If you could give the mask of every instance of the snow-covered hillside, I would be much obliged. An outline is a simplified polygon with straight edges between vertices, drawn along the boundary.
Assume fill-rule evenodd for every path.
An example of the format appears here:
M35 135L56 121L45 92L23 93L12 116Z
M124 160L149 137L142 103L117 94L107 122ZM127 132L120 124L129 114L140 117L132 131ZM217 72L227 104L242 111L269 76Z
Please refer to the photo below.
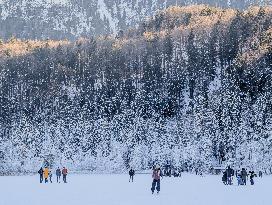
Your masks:
M82 36L99 35L103 34L116 33L121 29L126 29L137 25L148 16L154 15L157 10L166 8L172 5L185 5L197 3L201 3L225 7L244 8L255 4L262 5L272 3L269 1L264 1L250 0L246 1L242 0L237 1L235 0L224 1L210 0L154 0L150 1L142 0L82 0L78 1L74 0L0 0L0 38L8 39L12 36L28 39L44 39L48 38L55 39L74 39Z

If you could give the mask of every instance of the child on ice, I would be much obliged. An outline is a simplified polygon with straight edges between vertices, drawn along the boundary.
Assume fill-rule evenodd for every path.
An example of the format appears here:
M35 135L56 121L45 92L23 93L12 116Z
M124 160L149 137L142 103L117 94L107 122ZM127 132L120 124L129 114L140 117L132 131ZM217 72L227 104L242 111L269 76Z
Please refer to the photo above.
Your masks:
M242 179L241 174L238 174L237 176L237 180L238 186L241 185L242 185Z

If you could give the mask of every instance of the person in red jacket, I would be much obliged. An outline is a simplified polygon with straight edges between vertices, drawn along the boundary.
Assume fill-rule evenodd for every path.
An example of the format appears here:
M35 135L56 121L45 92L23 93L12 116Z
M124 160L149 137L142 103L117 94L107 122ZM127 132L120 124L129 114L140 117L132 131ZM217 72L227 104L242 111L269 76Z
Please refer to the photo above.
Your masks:
M66 183L67 183L67 176L68 172L67 168L63 167L62 172L63 178L63 182Z
M153 180L151 189L152 193L153 194L155 190L156 187L157 193L161 192L160 191L160 178L162 175L161 176L161 171L159 166L155 166L157 167L153 169L153 172L152 176Z

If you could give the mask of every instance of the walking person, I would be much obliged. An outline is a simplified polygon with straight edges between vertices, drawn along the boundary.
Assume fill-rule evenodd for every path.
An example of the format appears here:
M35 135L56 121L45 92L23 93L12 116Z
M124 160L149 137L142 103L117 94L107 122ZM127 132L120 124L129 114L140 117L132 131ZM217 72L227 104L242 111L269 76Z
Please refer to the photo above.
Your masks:
M256 177L257 176L254 171L250 171L249 174L250 172L250 184L253 185L254 185L254 177Z
M160 183L161 171L159 166L155 166L157 167L153 170L153 172L152 176L153 180L151 190L153 195L156 187L157 193L161 192L160 191Z
M49 178L51 184L52 182L52 173L50 169L49 174Z
M227 179L227 183L228 185L232 185L232 178L234 175L234 171L229 165L227 169L226 168Z
M132 180L132 183L134 178L135 172L132 168L131 168L129 172L129 177L130 175L129 182Z
M49 168L47 166L44 170L44 175L45 183L48 183L49 172Z
M44 182L43 181L43 171L44 173L42 166L38 172L40 176L40 183Z
M237 176L237 182L238 186L241 185L242 185L242 178L240 173L238 173Z
M227 185L227 175L226 171L223 172L222 181L224 185Z
M245 168L242 168L241 175L242 181L242 185L246 185L247 181L247 172Z
M259 171L259 176L261 179L263 175L262 171Z
M61 171L59 167L58 167L56 171L57 181L57 183L60 183L61 173Z
M67 183L67 176L68 172L67 168L63 167L62 172L63 178L63 182L66 183Z

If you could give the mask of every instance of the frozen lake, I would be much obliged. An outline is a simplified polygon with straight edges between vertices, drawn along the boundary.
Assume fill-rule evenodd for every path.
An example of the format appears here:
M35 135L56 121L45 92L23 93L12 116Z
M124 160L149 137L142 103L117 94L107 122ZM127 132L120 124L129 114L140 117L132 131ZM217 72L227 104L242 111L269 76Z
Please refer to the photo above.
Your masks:
M152 195L150 190L152 181L151 175L136 175L133 183L128 183L129 175L68 175L68 184L57 184L55 176L53 179L54 184L40 184L38 175L34 176L0 177L0 205L154 205L247 205L272 205L271 195L272 177L256 178L254 186L237 186L236 180L234 186L224 186L221 181L221 176L209 176L201 177L189 174L183 174L181 178L169 178L164 177L161 181L161 193Z

